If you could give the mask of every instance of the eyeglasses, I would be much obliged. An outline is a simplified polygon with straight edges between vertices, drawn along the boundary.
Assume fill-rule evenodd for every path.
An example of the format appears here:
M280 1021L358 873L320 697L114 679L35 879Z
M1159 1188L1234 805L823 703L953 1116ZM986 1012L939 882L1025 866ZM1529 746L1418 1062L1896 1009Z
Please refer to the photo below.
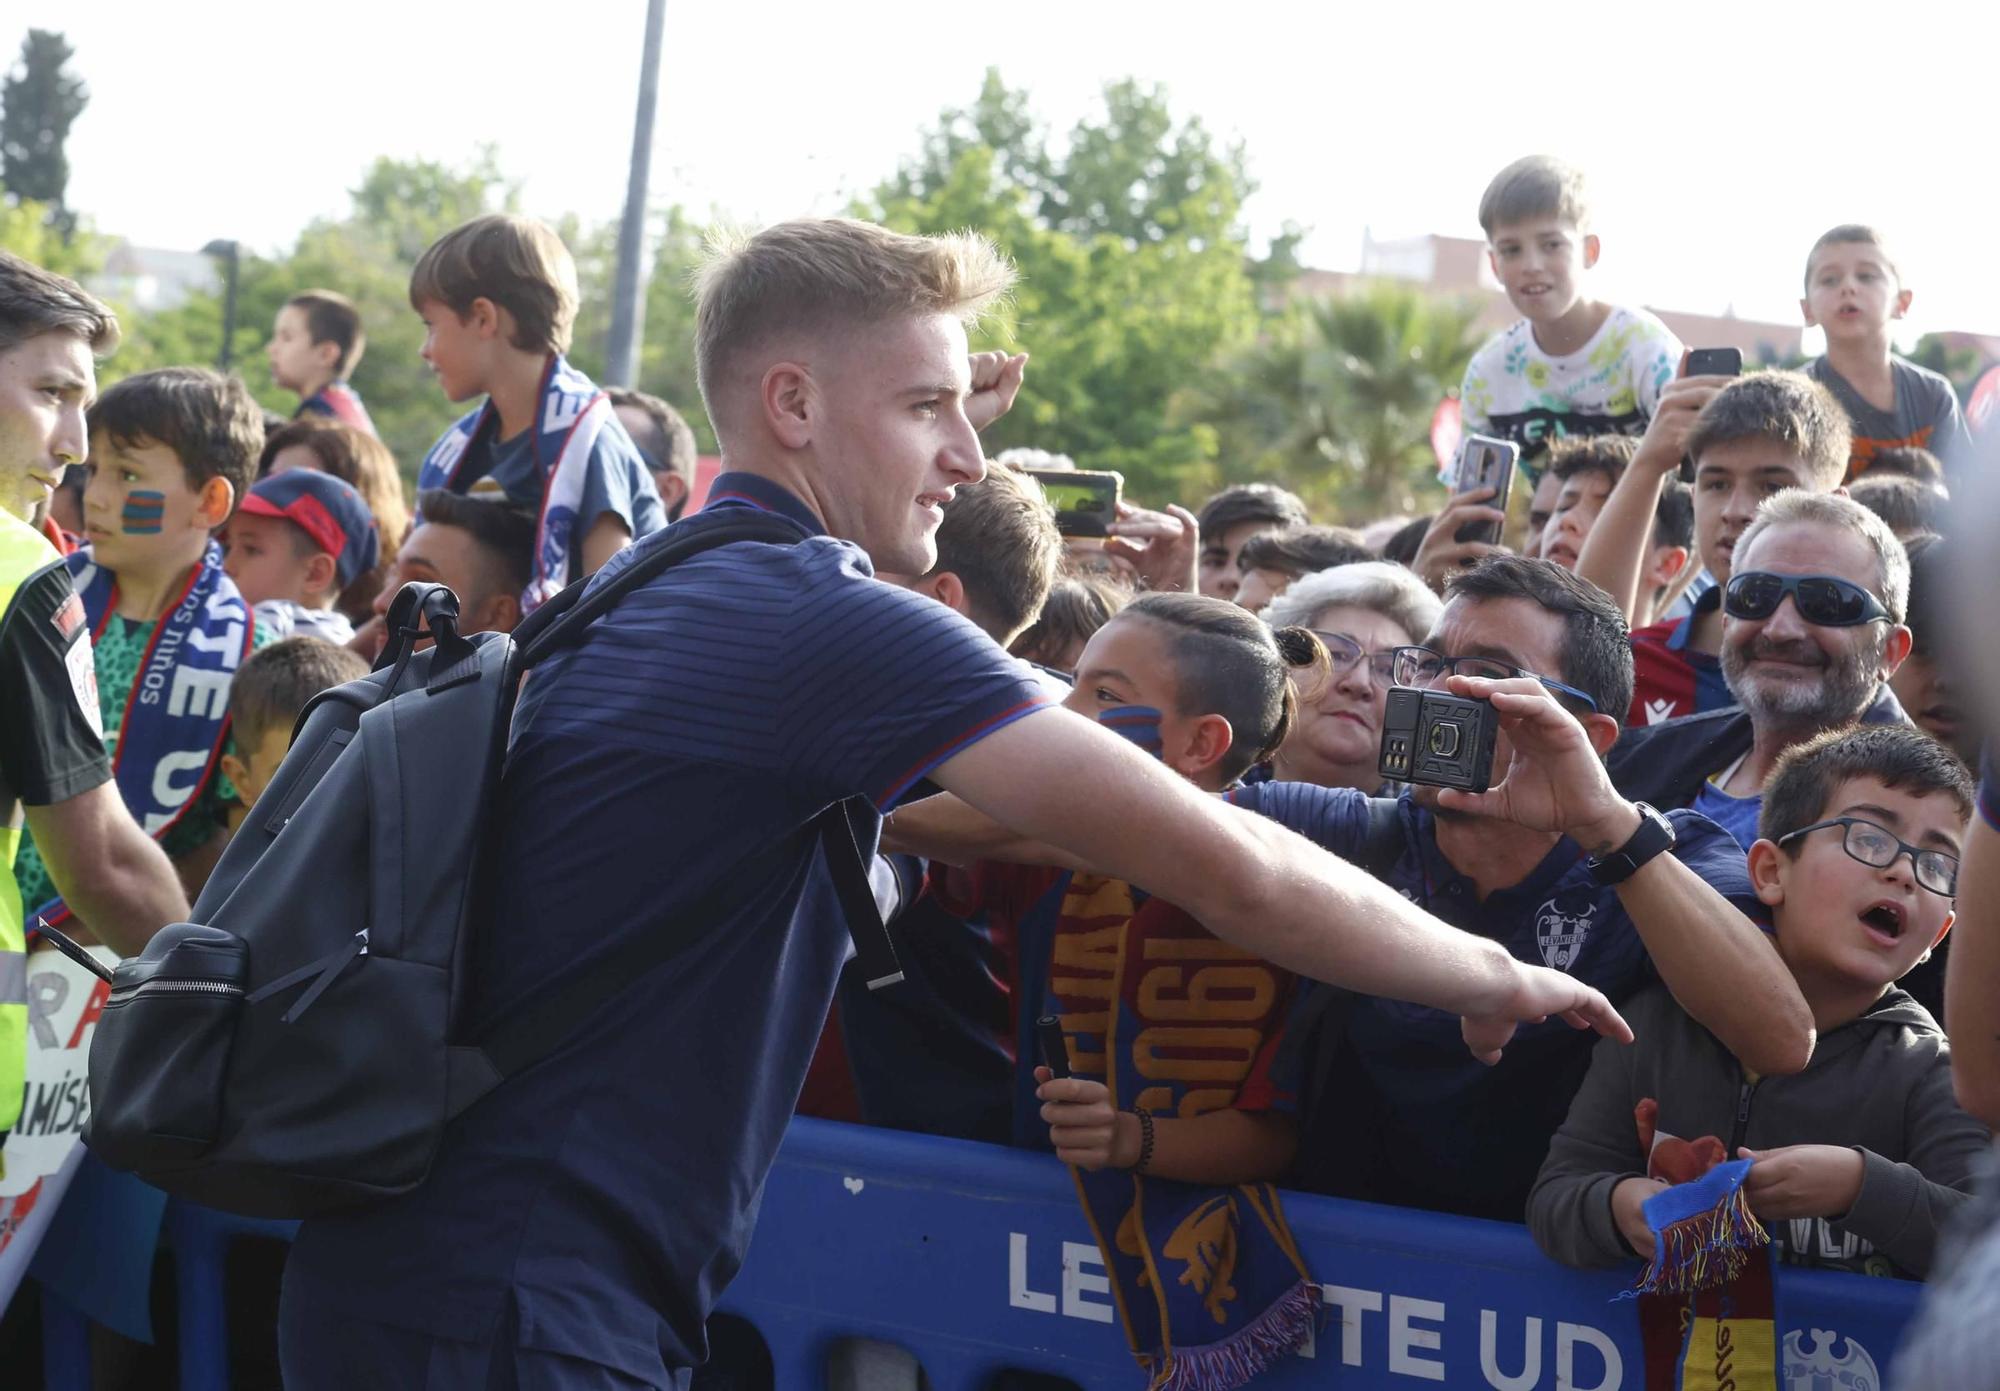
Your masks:
M1773 616L1787 594L1792 596L1800 618L1813 625L1835 627L1855 626L1876 621L1894 621L1888 611L1872 593L1860 586L1839 577L1818 575L1793 576L1753 571L1734 573L1725 586L1722 607L1727 616L1758 621Z
M1843 828L1843 848L1849 857L1872 868L1887 868L1905 854L1911 858L1917 884L1929 891L1948 898L1955 897L1960 858L1947 852L1911 846L1877 823L1856 817L1838 817L1812 824L1781 837L1776 843L1780 846L1818 830L1836 826Z
M1580 703L1593 713L1598 711L1595 699L1577 688L1497 659L1478 657L1447 657L1423 646L1403 646L1393 650L1392 682L1399 686L1425 687L1434 685L1450 674L1492 680L1526 677L1537 681L1549 690Z
M1376 681L1386 685L1392 683L1395 654L1394 650L1369 653L1351 638L1341 633L1318 630L1311 630L1328 651L1331 673L1336 677L1344 675L1352 670L1365 659L1370 673Z

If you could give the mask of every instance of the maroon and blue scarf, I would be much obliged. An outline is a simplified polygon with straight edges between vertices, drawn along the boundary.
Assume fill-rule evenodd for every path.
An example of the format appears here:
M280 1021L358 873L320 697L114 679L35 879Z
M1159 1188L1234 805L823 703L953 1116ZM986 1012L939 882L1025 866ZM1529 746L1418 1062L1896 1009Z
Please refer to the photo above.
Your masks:
M524 610L532 610L569 584L578 513L583 504L590 460L601 431L616 419L606 393L559 355L551 355L543 372L532 447L542 485L533 576L522 597ZM498 428L497 412L490 399L455 423L436 443L421 465L418 491L440 488L463 493L477 478L460 476L474 443Z
M148 834L161 839L194 807L217 768L228 731L228 693L235 671L252 648L253 625L239 592L223 571L221 546L211 542L176 600L158 620L132 686L120 724L113 766L115 780L126 806ZM82 600L93 640L104 631L116 608L118 592L116 574L95 565L88 547L65 559ZM57 926L71 915L60 896L39 906L27 916L30 927L40 920Z
M1023 945L1025 1014L1057 1014L1067 1039L1071 1074L1104 1083L1118 1109L1141 1107L1162 1118L1191 1118L1230 1106L1282 1030L1292 992L1291 975L1213 936L1191 917L1120 881L1078 873L1068 876L1047 944ZM1071 1171L1105 1264L1127 1338L1152 1387L1164 1391L1228 1391L1298 1350L1319 1321L1320 1296L1285 1220L1275 1186L1265 1183L1224 1188L1177 1182L1120 1170ZM1129 707L1103 713L1102 723L1157 754L1159 712Z

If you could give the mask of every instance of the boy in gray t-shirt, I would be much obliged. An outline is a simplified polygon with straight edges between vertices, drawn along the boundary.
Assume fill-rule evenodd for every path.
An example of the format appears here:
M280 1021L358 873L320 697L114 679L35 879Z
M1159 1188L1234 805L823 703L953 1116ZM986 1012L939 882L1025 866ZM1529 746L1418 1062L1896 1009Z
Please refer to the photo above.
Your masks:
M1830 390L1850 418L1854 432L1848 479L1868 469L1877 454L1891 448L1915 446L1928 449L1944 461L1948 473L1955 477L1969 454L1970 436L1955 393L1946 378L1897 356L1891 351L1890 324L1905 315L1912 298L1874 228L1844 224L1825 233L1810 252L1801 307L1807 324L1825 330L1827 351L1803 370Z

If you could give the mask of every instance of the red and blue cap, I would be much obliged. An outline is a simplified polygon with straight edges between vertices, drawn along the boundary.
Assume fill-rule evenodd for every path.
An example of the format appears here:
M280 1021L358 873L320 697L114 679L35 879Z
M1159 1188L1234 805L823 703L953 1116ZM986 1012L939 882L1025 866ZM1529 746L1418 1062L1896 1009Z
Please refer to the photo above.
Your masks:
M375 519L358 491L338 477L311 469L295 468L260 479L250 489L239 508L242 512L285 520L301 528L321 548L335 557L337 582L343 588L375 568L380 551Z

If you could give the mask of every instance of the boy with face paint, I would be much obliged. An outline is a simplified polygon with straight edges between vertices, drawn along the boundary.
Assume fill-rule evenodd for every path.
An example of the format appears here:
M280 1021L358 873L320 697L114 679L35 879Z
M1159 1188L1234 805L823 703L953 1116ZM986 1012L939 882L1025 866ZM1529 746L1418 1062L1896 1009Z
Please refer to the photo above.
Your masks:
M229 519L251 478L262 442L262 414L241 382L202 368L165 368L128 377L105 392L88 413L92 475L84 497L84 546L67 560L92 638L100 713L120 792L133 815L174 861L192 897L226 842L226 811L237 795L219 769L228 733L227 700L231 677L252 648L254 624L211 533ZM38 914L58 927L71 916L33 844L24 842L14 870L31 922Z
M1683 1012L1664 988L1656 986L1630 1003L1637 1041L1632 1049L1598 1051L1530 1196L1528 1224L1546 1252L1573 1265L1609 1264L1654 1251L1641 1205L1667 1185L1656 1176L1677 1151L1754 1160L1743 1190L1786 1262L1921 1279L1929 1272L1938 1230L1970 1196L1973 1173L1990 1143L1987 1129L1954 1100L1947 1041L1935 1019L1895 983L1929 955L1951 926L1960 852L1973 806L1970 778L1950 752L1913 728L1883 726L1826 734L1787 752L1770 782L1749 864L1751 883L1772 917L1777 948L1813 1012L1819 1040L1808 1067L1793 1076L1759 1078Z

